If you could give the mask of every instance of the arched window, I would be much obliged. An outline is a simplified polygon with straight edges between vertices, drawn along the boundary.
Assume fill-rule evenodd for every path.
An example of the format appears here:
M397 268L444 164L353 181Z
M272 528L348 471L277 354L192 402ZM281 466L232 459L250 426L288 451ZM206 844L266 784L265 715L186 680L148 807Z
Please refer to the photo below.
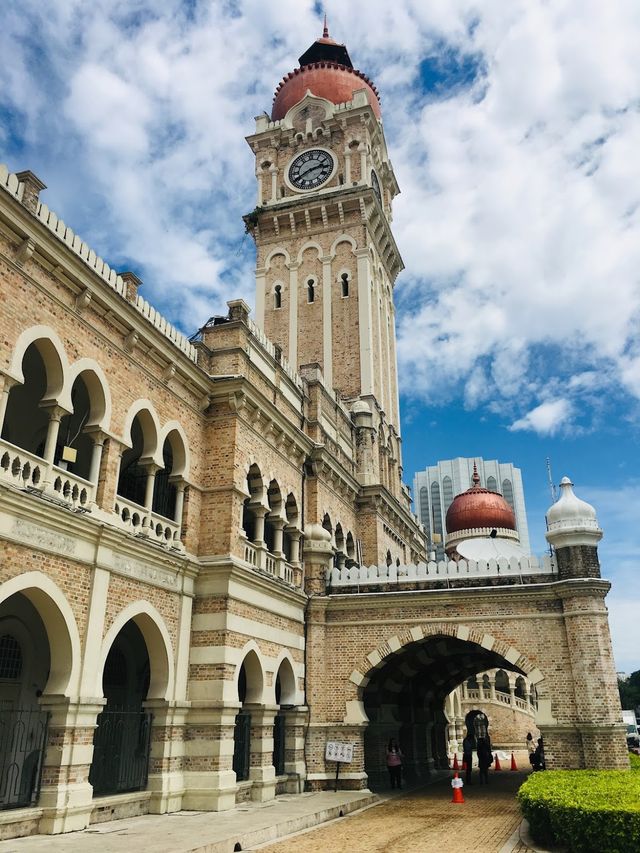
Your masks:
M309 279L307 283L307 295L308 303L313 303L315 300L315 283L313 279Z
M274 309L280 309L282 305L282 288L279 284L275 286L274 293Z
M426 486L423 486L420 490L419 506L420 514L420 519L425 529L428 539L430 535L429 504L428 503L428 490Z
M508 479L504 479L502 483L502 490L503 496L512 509L515 510L514 503L513 489L511 481Z
M344 298L349 296L349 280L348 273L343 273L341 276L341 296Z
M497 492L497 483L496 479L492 476L488 476L486 483L486 488L491 491L496 492Z
M174 463L173 449L169 440L166 440L163 447L163 456L164 468L157 472L154 483L154 491L152 504L152 508L154 512L167 518L174 519L176 506L176 488L175 484L171 479Z
M434 481L431 485L431 498L433 522L433 532L438 535L442 535L442 513L440 493L440 489L438 483Z
M131 429L131 448L126 449L122 456L117 491L118 495L139 505L144 507L146 485L149 473L146 465L140 463L145 447L145 436L140 416L136 415L133 421Z
M445 513L447 511L453 500L453 486L451 478L449 476L445 476L442 482L444 509Z
M510 693L509 688L509 680L507 675L503 670L499 670L496 674L495 681L495 687L496 691L506 694Z

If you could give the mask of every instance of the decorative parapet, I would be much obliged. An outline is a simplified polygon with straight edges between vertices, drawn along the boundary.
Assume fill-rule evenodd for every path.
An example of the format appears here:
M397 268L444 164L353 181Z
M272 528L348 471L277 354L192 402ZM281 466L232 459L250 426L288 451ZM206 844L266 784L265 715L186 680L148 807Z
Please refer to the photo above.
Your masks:
M52 211L50 211L46 204L39 202L35 215L48 229L89 267L110 287L126 300L127 288L124 279L100 257ZM158 331L170 340L193 362L197 362L197 351L185 335L180 332L143 298L138 295L134 306ZM21 201L25 183L19 183L17 175L10 173L4 164L0 164L0 187Z
M356 566L342 569L332 568L329 578L331 589L359 586L368 586L395 584L400 588L405 584L415 584L416 582L505 577L543 575L555 575L557 571L555 560L547 554L540 558L533 556L518 558L478 561L469 560L432 562L397 566Z
M267 337L263 330L258 327L254 321L249 318L247 324L251 333L257 340L260 344L282 368L285 373L296 386L299 390L303 391L303 381L299 374L293 369L285 357L278 351L273 343Z

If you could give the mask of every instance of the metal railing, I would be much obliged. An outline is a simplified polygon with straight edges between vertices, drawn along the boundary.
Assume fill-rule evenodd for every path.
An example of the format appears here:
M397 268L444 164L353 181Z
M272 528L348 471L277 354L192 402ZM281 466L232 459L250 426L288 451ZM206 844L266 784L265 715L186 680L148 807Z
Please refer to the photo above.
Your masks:
M273 736L274 740L273 759L273 765L277 776L283 775L285 771L285 730L286 719L284 715L278 714L274 719Z
M251 715L247 713L241 712L235 717L234 740L233 769L236 774L236 781L243 781L249 779L250 759L251 719Z
M32 806L36 804L39 797L43 763L47 736L49 714L38 709L0 709L0 810Z
M105 710L97 717L97 726L94 736L94 752L89 778L95 795L105 795L144 790L147 784L150 749L152 714L148 712L132 710Z

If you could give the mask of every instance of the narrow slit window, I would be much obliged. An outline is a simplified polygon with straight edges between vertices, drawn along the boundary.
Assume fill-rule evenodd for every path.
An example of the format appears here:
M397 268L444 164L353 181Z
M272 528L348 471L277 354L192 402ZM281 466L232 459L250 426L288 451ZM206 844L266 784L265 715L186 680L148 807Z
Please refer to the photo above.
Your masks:
M309 279L307 283L307 287L308 303L313 303L315 300L315 284L313 279Z
M341 294L343 298L349 296L349 282L348 273L343 273L341 276Z
M274 305L275 309L280 309L282 305L282 290L281 285L276 285L274 292Z

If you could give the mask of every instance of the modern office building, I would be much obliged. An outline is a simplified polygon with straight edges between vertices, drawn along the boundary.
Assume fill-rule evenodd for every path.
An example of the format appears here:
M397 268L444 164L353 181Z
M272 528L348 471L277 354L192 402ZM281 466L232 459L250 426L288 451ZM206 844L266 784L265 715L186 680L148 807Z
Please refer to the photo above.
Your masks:
M501 493L515 513L517 529L522 549L527 553L530 548L521 471L512 464L492 460L459 457L455 459L440 461L422 471L417 472L414 478L414 492L415 510L427 533L427 537L438 560L444 559L444 539L446 532L445 519L447 511L455 496L468 489L472 484L473 467L475 462L480 478L480 484L487 489Z

